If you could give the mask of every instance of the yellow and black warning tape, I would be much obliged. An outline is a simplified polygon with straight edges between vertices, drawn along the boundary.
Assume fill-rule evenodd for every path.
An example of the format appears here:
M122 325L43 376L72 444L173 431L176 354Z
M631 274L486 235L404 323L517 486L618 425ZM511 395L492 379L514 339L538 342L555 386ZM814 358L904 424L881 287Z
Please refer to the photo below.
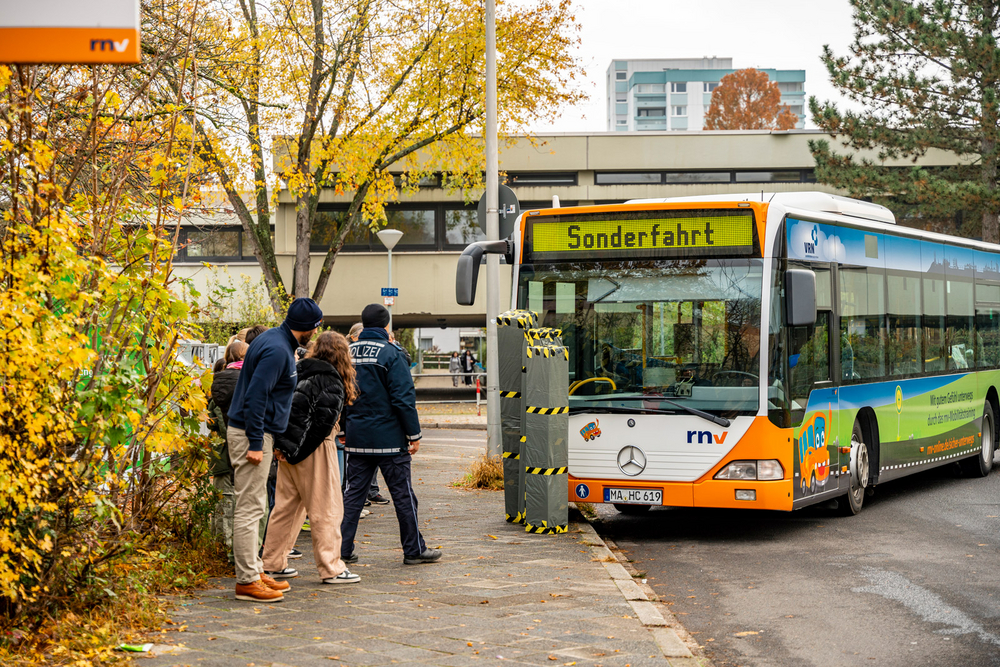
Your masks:
M546 327L534 328L526 330L524 334L526 340L530 343L534 340L540 341L545 340L553 340L562 336L562 332L561 329Z
M515 515L505 514L506 522L517 523L523 523L524 519L521 513L519 512Z
M518 453L508 452L503 452L501 457L506 459L508 458L519 459L519 455Z
M534 355L540 355L546 358L551 358L555 359L562 358L568 361L568 348L561 346L536 346L526 346L525 351L528 358L534 358Z
M533 467L526 467L525 470L527 474L547 475L556 475L565 474L569 468L565 467L549 468Z
M517 391L500 391L499 394L501 398L521 398L521 392Z
M526 436L521 436L520 438L520 442L522 443L526 442Z
M568 414L569 406L551 408L528 406L525 411L530 414L551 415L564 414Z
M549 527L546 525L536 526L526 522L525 525L525 531L530 533L541 534L560 534L568 532L568 525Z
M498 326L517 326L522 329L530 329L537 321L537 313L527 310L513 310L502 314L497 317L497 322Z

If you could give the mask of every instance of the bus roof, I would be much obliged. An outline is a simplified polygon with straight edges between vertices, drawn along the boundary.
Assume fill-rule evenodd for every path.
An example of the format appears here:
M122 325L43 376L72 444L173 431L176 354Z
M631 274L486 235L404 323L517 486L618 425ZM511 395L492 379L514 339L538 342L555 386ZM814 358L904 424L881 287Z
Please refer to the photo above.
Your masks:
M779 205L790 211L815 212L830 213L882 223L895 224L895 217L889 209L877 204L817 191L791 192L770 193L766 192L695 196L653 199L629 200L626 204L649 203L701 202L730 202L751 201Z

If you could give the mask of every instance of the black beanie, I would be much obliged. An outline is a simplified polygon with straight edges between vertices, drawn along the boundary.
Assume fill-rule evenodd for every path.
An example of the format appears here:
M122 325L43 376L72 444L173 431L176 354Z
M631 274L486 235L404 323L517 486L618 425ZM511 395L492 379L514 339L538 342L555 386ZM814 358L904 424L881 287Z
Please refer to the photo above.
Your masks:
M311 331L317 328L322 324L323 314L318 304L310 298L296 298L288 308L285 320L291 330L300 332Z
M374 302L365 307L362 312L361 319L363 326L367 328L383 328L389 324L390 320L389 311L383 306Z

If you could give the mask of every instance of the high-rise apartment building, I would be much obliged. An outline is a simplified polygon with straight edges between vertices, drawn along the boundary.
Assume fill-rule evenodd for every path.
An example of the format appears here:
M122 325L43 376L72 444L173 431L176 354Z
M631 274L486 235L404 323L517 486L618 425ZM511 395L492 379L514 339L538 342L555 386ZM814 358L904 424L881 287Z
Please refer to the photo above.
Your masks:
M607 70L607 130L612 131L684 131L704 129L704 118L709 109L712 91L717 87L722 77L735 71L732 65L732 58L705 57L696 59L662 59L614 60ZM804 129L805 111L805 70L778 70L757 68L767 73L771 81L777 82L782 94L782 104L786 105L799 117L795 128Z

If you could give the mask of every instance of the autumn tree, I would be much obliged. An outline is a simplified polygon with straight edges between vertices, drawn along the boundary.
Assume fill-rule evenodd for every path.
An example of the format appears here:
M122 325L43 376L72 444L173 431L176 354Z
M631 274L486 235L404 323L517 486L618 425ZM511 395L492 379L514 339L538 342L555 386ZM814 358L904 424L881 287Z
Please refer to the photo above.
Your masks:
M822 58L834 85L849 99L859 104L857 110L844 110L833 103L810 99L810 110L817 125L838 138L833 146L826 139L809 142L815 160L817 180L844 189L857 197L870 197L917 208L924 219L964 212L972 227L950 230L978 236L990 242L999 242L998 217L1000 198L997 185L998 145L1000 135L997 87L1000 80L1000 51L997 47L997 35L1000 30L1000 4L995 0L957 0L949 3L926 0L851 0L855 36L848 55L838 55L825 46ZM915 162L935 149L949 155L948 166L904 167L886 165L887 161Z
M750 68L735 71L723 77L711 96L710 106L705 118L705 128L709 130L793 130L799 118L786 106L781 104L781 93L777 83L771 82L766 72Z
M275 0L265 6L255 0L240 0L238 12L216 4L198 40L199 68L212 86L201 93L218 111L205 110L198 127L203 159L214 168L245 228L256 241L258 257L270 287L287 296L269 241L263 239L276 186L285 186L295 200L296 254L291 294L321 299L338 253L354 230L384 222L386 205L431 173L444 173L445 187L468 189L481 186L483 161L480 133L484 123L485 31L481 3L472 0ZM578 30L569 0L535 0L498 9L500 123L504 133L513 133L583 97L572 82L581 72L571 53ZM353 195L349 210L324 234L325 256L314 288L310 280L310 250L320 195L324 189ZM248 185L254 194L255 213L241 203L240 188ZM268 179L265 157L274 153L276 173Z

